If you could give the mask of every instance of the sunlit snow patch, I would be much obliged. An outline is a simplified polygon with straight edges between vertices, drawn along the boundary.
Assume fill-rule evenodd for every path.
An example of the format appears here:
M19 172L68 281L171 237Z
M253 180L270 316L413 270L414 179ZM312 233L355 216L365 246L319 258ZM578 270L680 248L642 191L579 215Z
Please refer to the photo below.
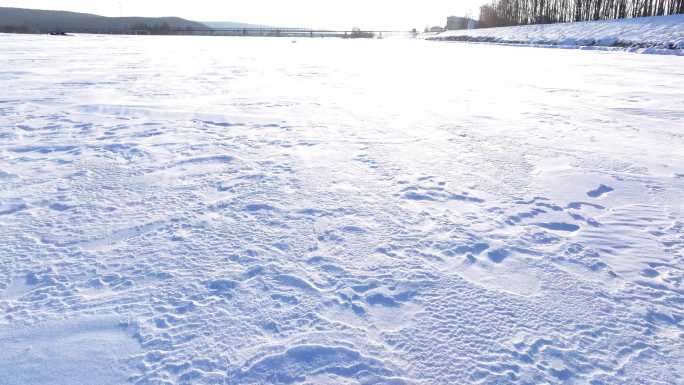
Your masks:
M67 384L81 384L118 385L128 382L125 359L140 350L139 346L126 329L115 320L99 318L50 323L28 328L0 328L0 382L4 385L48 384L54 385Z

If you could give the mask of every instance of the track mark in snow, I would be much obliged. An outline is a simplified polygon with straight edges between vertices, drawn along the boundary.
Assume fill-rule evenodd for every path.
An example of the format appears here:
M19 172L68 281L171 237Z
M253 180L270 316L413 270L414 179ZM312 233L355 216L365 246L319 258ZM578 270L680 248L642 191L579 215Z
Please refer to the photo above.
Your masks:
M5 300L15 300L20 298L31 290L32 286L28 283L26 277L17 277L3 289L0 292L0 301Z
M484 261L470 261L459 264L450 264L446 267L451 271L453 271L464 279L474 284L495 292L504 292L520 296L533 296L538 294L541 289L541 283L537 269L529 266L523 261L511 257L511 253L506 250L498 250L487 254L488 258Z
M55 202L57 203L53 203L48 206L51 209L55 211L62 212L66 211L72 208L72 206L59 202Z
M62 152L75 154L80 147L74 146L23 146L21 147L15 147L10 149L11 152L20 153L31 153L33 152L43 154L49 154Z
M214 121L195 119L194 122L204 124L209 126L226 127L241 127L246 126L244 125L246 124L242 123L220 122Z
M329 382L336 378L343 378L354 379L364 383L406 385L405 381L394 377L392 372L386 368L382 361L364 356L359 352L346 347L341 347L317 345L300 345L292 347L281 353L267 356L253 363L245 369L237 371L232 375L232 381L237 384L248 383L290 384L305 382L307 378L325 376Z
M497 249L495 250L489 251L487 255L490 260L496 263L500 263L504 261L510 254L509 250L503 249Z
M305 292L317 293L318 289L311 283L303 279L293 275L285 274L279 274L274 277L275 281L276 281L282 285L301 290Z
M367 233L367 230L361 227L357 226L349 225L350 226L345 226L340 229L342 231L346 233L353 234L363 234Z
M601 184L597 189L587 192L587 196L594 198L599 198L606 194L611 192L615 190L611 187Z
M250 212L265 212L275 211L279 210L275 207L268 204L260 203L252 203L254 204L249 204L245 206L245 209Z
M475 242L475 243L463 245L459 245L452 248L451 247L443 250L443 254L450 257L458 255L466 255L468 254L476 256L479 255L490 248L490 246L488 243L480 242Z
M548 211L541 208L537 208L536 207L527 211L516 213L518 214L511 215L507 218L505 222L510 225L515 225L520 223L528 219L534 218L539 216L548 212Z
M401 191L401 197L404 199L414 201L439 202L460 201L479 204L484 203L484 199L473 196L468 192L454 193L447 190L444 182L434 183L427 183L432 181L433 177L423 177L418 179L421 184L406 186ZM400 184L406 184L409 182L403 182Z
M118 273L101 273L88 280L85 285L85 289L79 289L79 294L87 300L92 300L114 295L119 291L130 289L134 286L134 281L130 278Z
M556 231L567 232L575 232L580 230L580 226L574 224L559 222L551 222L549 223L536 223L536 226L550 230Z
M105 246L110 246L120 242L158 230L166 225L166 221L158 221L138 226L135 226L118 230L104 237L88 241L81 243L81 246L85 248L97 248Z
M0 170L0 179L4 179L6 180L13 179L17 178L17 175L13 174Z
M28 209L28 205L27 205L23 203L13 203L11 204L0 204L0 216L8 215L23 211Z
M604 210L605 208L606 207L597 204L585 202L572 202L568 204L567 208L572 209L579 210L586 206L586 207L590 207L599 210Z
M176 166L191 165L195 164L216 163L229 163L234 161L236 159L232 156L226 155L213 155L215 156L196 157L183 160L180 161L175 164Z
M238 287L239 283L235 281L228 279L217 279L210 281L206 282L206 286L210 291L213 294L221 296L228 296Z
M42 237L41 240L43 243L50 244L61 247L74 246L79 246L85 249L95 249L106 248L127 240L158 230L166 225L167 221L157 221L141 225L129 227L118 230L103 236L95 237L88 239L67 240L54 238L47 236Z
M102 149L106 151L120 156L128 161L132 161L136 159L142 159L148 157L149 155L145 150L140 149L138 145L132 144L115 143L103 146Z

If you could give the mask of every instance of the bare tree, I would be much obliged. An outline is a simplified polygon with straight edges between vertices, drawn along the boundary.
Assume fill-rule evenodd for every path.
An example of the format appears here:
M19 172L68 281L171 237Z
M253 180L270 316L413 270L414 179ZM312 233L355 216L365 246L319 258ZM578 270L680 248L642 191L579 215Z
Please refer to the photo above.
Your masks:
M660 16L684 13L684 0L495 0L490 3L481 7L479 24L479 28L534 24L617 19L631 17Z

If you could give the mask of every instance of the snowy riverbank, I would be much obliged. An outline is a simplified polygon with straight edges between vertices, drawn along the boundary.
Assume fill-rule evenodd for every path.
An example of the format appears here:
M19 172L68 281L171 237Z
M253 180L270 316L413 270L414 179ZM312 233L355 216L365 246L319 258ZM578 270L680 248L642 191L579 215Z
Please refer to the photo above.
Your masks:
M432 40L487 42L492 43L555 46L566 48L621 49L643 53L654 53L684 55L684 15L671 15L673 16L650 17L616 20L588 22L535 25L468 30L450 31L426 38Z

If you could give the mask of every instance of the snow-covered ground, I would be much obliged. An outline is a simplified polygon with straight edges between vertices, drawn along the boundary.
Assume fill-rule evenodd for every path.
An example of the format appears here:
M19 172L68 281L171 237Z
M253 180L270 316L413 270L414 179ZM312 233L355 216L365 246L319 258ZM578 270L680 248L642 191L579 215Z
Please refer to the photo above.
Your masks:
M165 37L63 37L0 35L0 384L683 384L684 376L684 58L597 51L553 50L492 45L441 45L419 40L368 40Z
M549 46L597 48L606 47L614 47L634 52L684 55L684 15L673 15L671 16L650 17L616 20L570 23L535 25L452 31L428 37L429 39L462 41L491 42L507 44L520 44Z

